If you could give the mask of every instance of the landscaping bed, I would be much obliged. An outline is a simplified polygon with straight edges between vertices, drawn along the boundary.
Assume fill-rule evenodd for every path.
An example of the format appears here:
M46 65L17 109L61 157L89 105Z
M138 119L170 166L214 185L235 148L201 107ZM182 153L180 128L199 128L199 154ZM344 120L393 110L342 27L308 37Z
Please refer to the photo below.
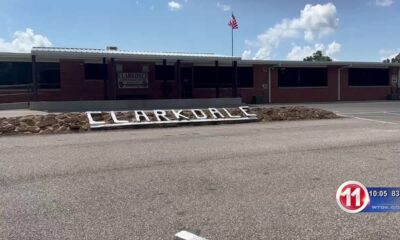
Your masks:
M0 135L36 134L72 133L77 132L85 132L90 131L90 125L86 113L61 113L59 114L37 115L32 115L20 117L0 118ZM312 120L319 119L327 119L340 118L332 112L324 110L299 106L290 106L288 107L259 107L251 108L251 113L257 114L258 120L262 122L279 121ZM117 116L122 119L130 120L133 116L129 113L117 113ZM111 116L107 113L103 113L101 118L108 122L112 121ZM238 110L234 109L230 109L234 115ZM150 118L153 119L153 118L150 114Z
M42 134L61 133L80 132L84 132L90 130L89 123L87 117L85 113L62 113L60 114L36 115L31 115L20 117L0 118L0 135L32 134Z
M330 111L314 108L309 108L301 106L290 106L286 107L274 107L256 108L252 108L252 111L256 113L260 121L268 122L273 121L285 121L306 120L329 119L340 118L336 114Z

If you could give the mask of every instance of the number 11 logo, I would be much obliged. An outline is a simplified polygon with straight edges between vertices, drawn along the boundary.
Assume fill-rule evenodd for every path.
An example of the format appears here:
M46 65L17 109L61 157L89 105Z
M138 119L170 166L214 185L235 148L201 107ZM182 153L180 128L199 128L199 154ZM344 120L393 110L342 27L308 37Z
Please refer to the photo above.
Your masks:
M349 181L342 184L338 189L336 194L336 198L337 202L341 209L349 213L358 213L365 209L370 201L368 192L365 186L359 182L353 181Z

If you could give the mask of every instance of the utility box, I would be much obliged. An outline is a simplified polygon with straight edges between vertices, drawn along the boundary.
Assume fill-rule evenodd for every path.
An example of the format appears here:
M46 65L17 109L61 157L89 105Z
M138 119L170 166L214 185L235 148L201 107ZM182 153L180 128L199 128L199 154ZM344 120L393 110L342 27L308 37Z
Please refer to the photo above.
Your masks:
M265 102L264 96L253 96L252 99L252 104L264 104Z

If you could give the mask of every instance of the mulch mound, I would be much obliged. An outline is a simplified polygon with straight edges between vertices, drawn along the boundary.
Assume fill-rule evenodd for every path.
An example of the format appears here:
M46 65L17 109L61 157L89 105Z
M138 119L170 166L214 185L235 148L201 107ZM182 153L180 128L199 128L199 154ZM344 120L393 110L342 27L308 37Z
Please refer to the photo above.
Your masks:
M287 107L278 107L256 108L251 108L257 115L260 121L268 122L273 121L285 121L306 120L329 119L340 118L335 113L328 111L320 109L303 107L304 106L291 106Z
M87 117L85 113L63 113L61 114L50 114L42 116L38 115L31 115L20 117L0 118L0 135L32 134L42 134L59 133L82 132L88 131L90 129L89 124Z
M35 134L43 134L66 133L83 132L90 131L90 128L86 113L63 113L59 114L49 114L44 116L32 115L20 117L0 118L0 135ZM327 119L340 118L332 112L324 110L299 106L290 106L288 107L261 107L251 108L251 112L257 114L258 120L262 122L279 121L312 120L319 119ZM132 119L133 117L132 113L117 113L117 117L123 117L120 119ZM104 113L99 120L103 119L108 123L112 122L111 117L108 113ZM234 114L237 109L231 109ZM151 120L154 120L154 117L150 115ZM190 114L190 112L186 112L185 113Z

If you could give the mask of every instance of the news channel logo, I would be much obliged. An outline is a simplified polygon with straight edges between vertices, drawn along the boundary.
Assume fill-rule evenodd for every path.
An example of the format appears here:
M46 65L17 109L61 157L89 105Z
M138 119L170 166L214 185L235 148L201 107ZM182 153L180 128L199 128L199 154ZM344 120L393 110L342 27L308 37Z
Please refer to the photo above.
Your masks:
M348 213L357 213L380 212L400 212L400 187L366 187L361 183L357 181L348 181L339 186L336 193L336 199L337 203L342 210Z

